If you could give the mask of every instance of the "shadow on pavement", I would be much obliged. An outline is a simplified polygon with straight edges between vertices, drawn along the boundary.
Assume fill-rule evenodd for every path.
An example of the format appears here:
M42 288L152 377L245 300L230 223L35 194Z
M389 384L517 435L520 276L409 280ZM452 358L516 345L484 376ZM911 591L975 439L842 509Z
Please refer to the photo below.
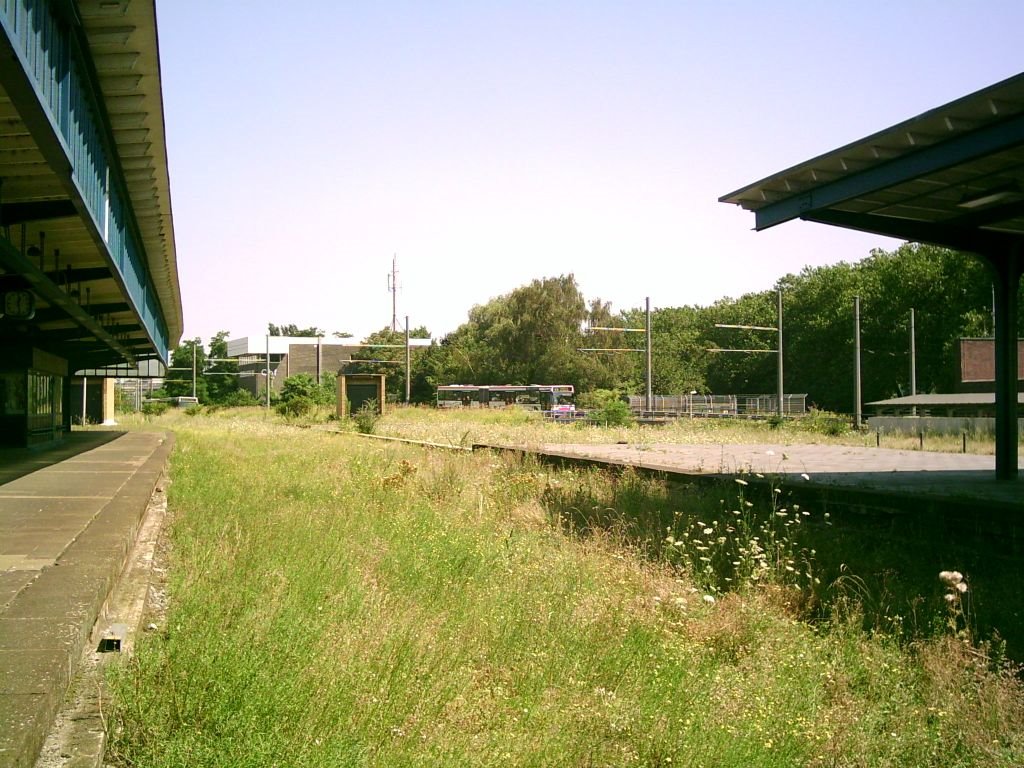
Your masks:
M122 430L98 430L73 432L66 434L60 444L38 448L0 448L0 486L36 471L63 461L107 443L125 434Z

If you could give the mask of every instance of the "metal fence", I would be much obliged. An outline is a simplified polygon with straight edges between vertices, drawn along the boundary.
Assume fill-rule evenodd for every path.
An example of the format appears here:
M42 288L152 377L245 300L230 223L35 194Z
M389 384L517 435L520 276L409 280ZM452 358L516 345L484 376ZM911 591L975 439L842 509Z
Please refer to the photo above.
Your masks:
M684 394L680 395L656 395L652 397L651 408L647 407L644 396L629 396L629 406L633 414L656 418L711 417L765 418L778 414L778 396L774 394L734 395L714 395ZM783 399L783 415L788 416L800 416L806 414L806 394L784 394Z

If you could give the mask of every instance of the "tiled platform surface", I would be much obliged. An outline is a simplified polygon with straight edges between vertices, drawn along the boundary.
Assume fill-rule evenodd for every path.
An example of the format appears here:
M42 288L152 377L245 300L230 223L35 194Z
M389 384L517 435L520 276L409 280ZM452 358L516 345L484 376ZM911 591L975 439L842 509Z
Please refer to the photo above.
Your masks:
M33 766L101 609L124 566L149 501L166 464L173 438L165 433L80 432L69 434L59 448L37 452L8 450L0 451L0 766Z

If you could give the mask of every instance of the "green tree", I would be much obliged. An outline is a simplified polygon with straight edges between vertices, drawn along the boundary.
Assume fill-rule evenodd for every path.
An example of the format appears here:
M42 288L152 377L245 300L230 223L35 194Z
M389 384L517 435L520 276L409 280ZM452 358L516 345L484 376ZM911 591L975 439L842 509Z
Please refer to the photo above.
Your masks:
M703 317L703 335L708 349L764 350L764 352L731 352L707 353L705 384L708 391L721 394L773 393L777 388L777 356L770 352L776 348L777 338L773 333L765 331L715 327L719 325L736 325L772 327L777 325L777 303L775 290L744 294L738 299L723 299L704 309L701 313Z
M345 373L384 374L386 394L391 401L404 401L406 373L405 362L405 331L392 331L388 325L380 330L372 333L363 340L362 344L377 345L360 348L352 356L353 362L346 367ZM428 368L424 360L424 350L414 347L410 352L411 379L410 394L412 402L429 402L433 396L434 389L428 382ZM410 339L431 339L430 331L424 325L409 330Z
M170 364L165 380L163 388L167 395L173 397L193 395L193 365L195 372L195 394L201 402L206 402L208 398L207 382L201 374L206 364L207 356L199 337L184 341L172 352Z
M577 350L582 344L582 328L587 316L587 306L572 274L533 281L509 294L503 320L493 332L493 342L504 351L510 383L530 384L537 383L572 383L580 371L580 359Z
M211 338L209 345L209 354L208 365L204 368L203 377L206 383L209 402L216 404L225 404L235 401L240 387L237 361L228 359L227 339L228 331L220 331Z
M595 352L581 353L578 357L574 383L579 391L602 389L630 392L642 387L644 354L640 352ZM631 324L636 320L628 313L613 314L611 303L597 298L590 301L587 311L586 325L587 331L580 341L582 348L600 350L634 348L640 350L644 348L643 334L600 330L604 328L628 328L643 327Z

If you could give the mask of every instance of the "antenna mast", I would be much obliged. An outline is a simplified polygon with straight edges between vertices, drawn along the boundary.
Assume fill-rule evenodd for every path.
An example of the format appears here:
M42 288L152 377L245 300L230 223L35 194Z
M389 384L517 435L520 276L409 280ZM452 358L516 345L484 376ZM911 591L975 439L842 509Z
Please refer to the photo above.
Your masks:
M397 257L393 254L392 269L388 276L388 289L392 294L392 318L391 329L393 333L397 331L397 277L398 273L397 268Z

